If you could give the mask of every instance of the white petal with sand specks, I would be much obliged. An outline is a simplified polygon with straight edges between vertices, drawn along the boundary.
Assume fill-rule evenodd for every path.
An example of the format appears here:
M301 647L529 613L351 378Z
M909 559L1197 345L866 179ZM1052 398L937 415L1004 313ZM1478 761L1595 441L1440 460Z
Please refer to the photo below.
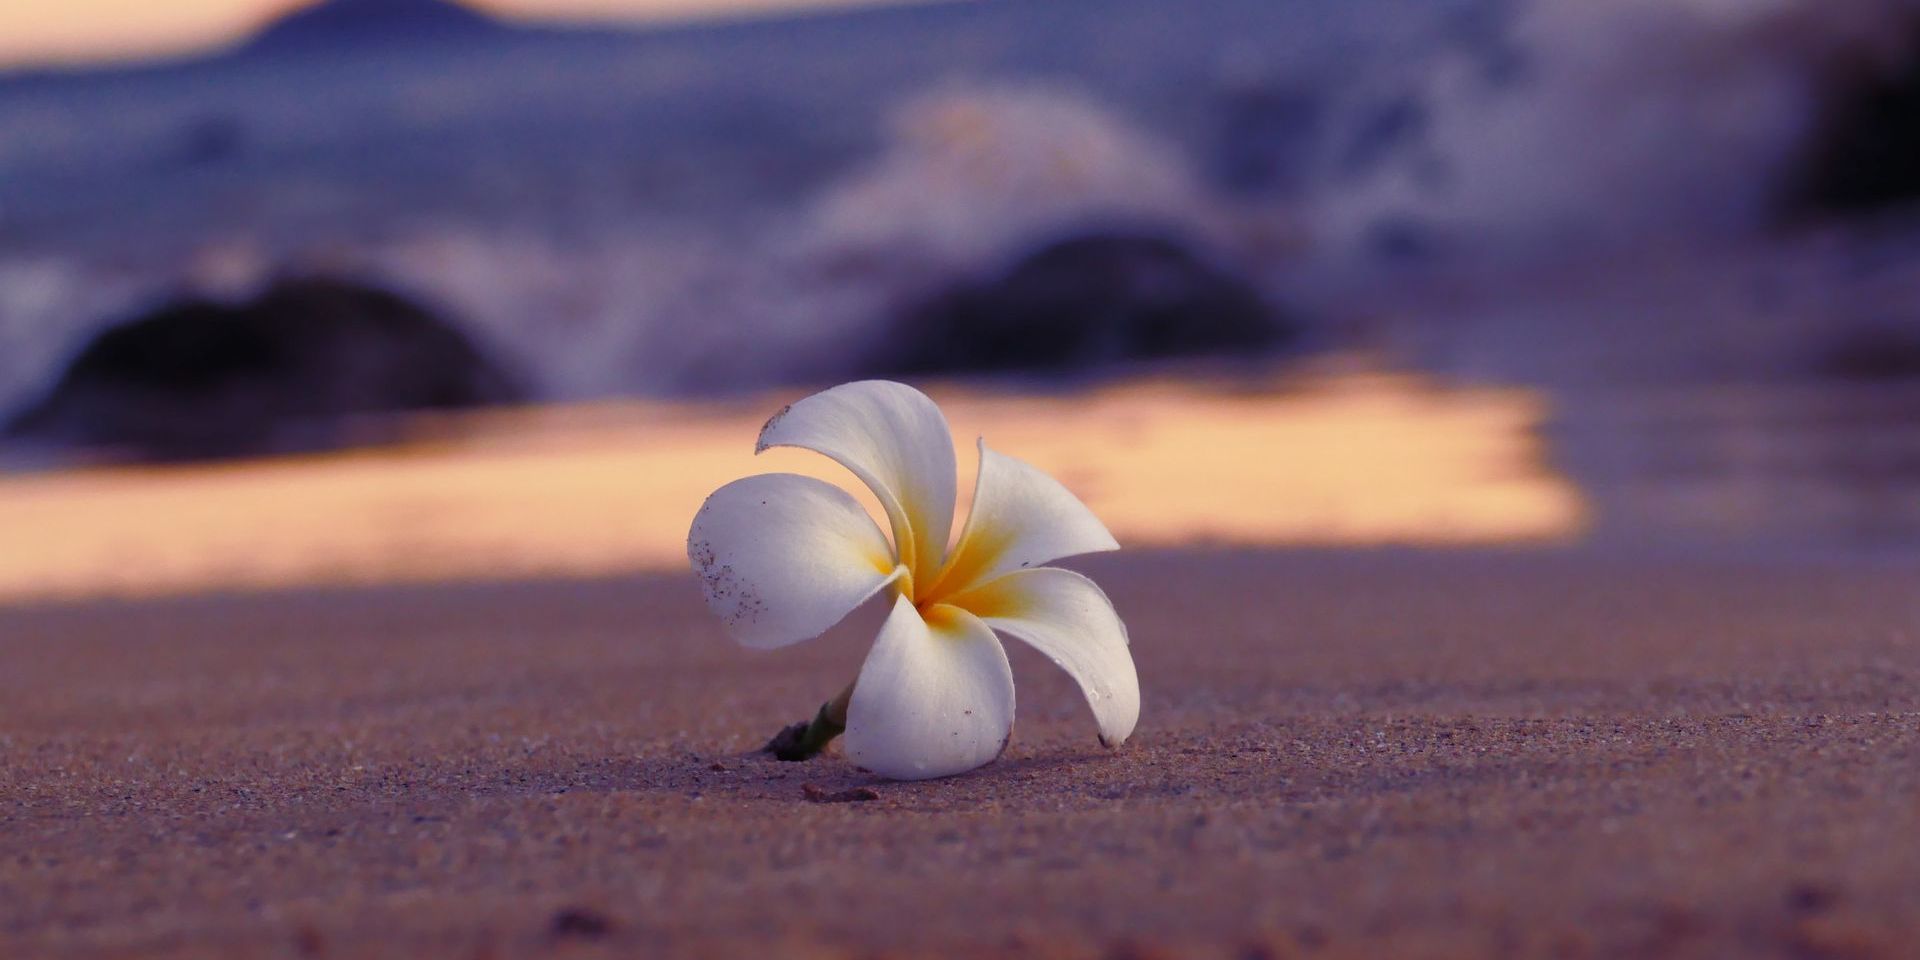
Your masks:
M688 540L688 555L710 607L737 641L749 647L773 648L818 636L893 579L895 564L891 548L873 520L850 494L823 481L791 474L769 474L745 478L722 487L708 498L693 521Z

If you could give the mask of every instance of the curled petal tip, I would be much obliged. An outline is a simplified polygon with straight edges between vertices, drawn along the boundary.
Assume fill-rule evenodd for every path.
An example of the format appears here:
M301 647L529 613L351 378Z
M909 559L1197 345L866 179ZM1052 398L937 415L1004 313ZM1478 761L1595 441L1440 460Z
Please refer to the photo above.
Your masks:
M793 409L793 405L790 403L783 406L764 423L756 439L754 451L756 455L764 452L774 445L767 440L767 435L774 430L777 426Z

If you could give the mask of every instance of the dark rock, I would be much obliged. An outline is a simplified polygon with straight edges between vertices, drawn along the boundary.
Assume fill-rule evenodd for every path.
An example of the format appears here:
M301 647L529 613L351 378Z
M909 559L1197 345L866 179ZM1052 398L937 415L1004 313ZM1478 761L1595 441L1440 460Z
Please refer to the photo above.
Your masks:
M1818 377L1847 381L1880 382L1920 379L1920 333L1889 325L1859 327L1839 334L1817 352L1813 373Z
M1912 204L1920 199L1920 16L1920 14L1906 14L1886 28L1910 38L1906 55L1881 64L1867 58L1850 58L1827 69L1816 84L1816 117L1809 136L1788 171L1781 203L1782 218L1790 222L1862 214Z
M355 439L344 432L352 417L382 413L469 408L525 399L516 381L482 353L468 337L429 311L389 292L329 279L299 279L279 282L254 301L237 305L194 299L173 303L99 333L79 352L44 398L7 423L7 435L47 444L101 449L144 460L177 460L263 454L337 446Z
M613 922L605 915L593 910L575 907L558 910L549 923L549 935L557 940L572 939L594 940L606 937L613 931Z
M274 53L320 51L376 44L429 42L496 35L510 29L484 13L450 0L324 0L295 10L261 28L244 46L243 53Z
M1020 260L1004 275L982 282L962 283L909 311L875 363L886 371L915 374L1018 371L1089 371L1117 363L1179 357L1264 355L1295 341L1296 333L1246 280L1208 261L1177 240L1151 233L1111 233L1081 236L1055 242Z

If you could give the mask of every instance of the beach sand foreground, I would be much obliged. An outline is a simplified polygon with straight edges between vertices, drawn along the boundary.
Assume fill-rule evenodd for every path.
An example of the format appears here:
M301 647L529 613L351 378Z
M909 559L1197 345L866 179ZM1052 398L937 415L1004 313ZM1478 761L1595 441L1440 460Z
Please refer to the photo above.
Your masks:
M688 577L322 591L37 607L0 612L0 956L23 957L1010 956L1054 957L1914 956L1920 926L1920 561L1897 559L1589 551L1199 551L1129 553L1079 563L1106 586L1130 624L1146 705L1134 740L1109 753L1069 682L1040 657L1011 643L1021 716L1008 754L978 773L927 783L878 782L835 757L785 765L752 752L780 724L803 718L856 671L878 612L869 608L823 641L765 654L725 642Z

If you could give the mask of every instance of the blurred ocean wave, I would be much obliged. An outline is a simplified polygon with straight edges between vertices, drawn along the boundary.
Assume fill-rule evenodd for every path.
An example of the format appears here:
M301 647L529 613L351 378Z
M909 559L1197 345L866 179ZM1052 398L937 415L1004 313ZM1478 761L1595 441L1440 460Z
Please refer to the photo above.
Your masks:
M354 11L322 37L288 20L265 42L182 63L0 76L0 409L22 410L106 327L187 297L243 302L286 276L336 277L399 294L463 331L546 400L706 396L887 370L890 345L930 338L947 305L1013 281L1062 240L1149 237L1178 249L1140 264L1190 263L1266 306L1271 334L1221 341L1215 353L1257 361L1309 349L1355 350L1450 377L1545 386L1570 410L1629 387L1811 382L1882 363L1829 364L1847 350L1920 338L1920 221L1911 216L1920 169L1885 162L1880 146L1920 129L1915 0L1434 0L1071 0L971 2L640 32L488 26L426 32L380 13L386 0L331 0ZM1110 298L1083 297L1060 308L1097 333L1119 324ZM1066 353L1098 368L1134 352L1091 348ZM914 370L967 374L963 350L946 370L922 356ZM431 18L437 0L390 0ZM1151 279L1106 284L1151 297Z
M842 376L903 307L959 282L980 279L1063 234L1121 224L1166 230L1270 289L1299 232L1293 208L1220 185L1221 155L1238 152L1240 166L1279 164L1296 143L1259 144L1270 132L1238 106L1252 87L1303 85L1331 98L1346 77L1399 70L1439 48L1477 1L1272 4L1259 0L1057 0L1045 3L961 3L638 33L507 28L407 38L424 0L408 0L407 16L363 25L366 37L303 36L298 18L269 29L265 41L202 60L137 68L19 75L0 84L0 313L0 403L22 404L101 326L178 295L249 296L284 271L330 273L374 282L451 313L529 372L543 396L665 395ZM359 10L380 0L332 0Z

